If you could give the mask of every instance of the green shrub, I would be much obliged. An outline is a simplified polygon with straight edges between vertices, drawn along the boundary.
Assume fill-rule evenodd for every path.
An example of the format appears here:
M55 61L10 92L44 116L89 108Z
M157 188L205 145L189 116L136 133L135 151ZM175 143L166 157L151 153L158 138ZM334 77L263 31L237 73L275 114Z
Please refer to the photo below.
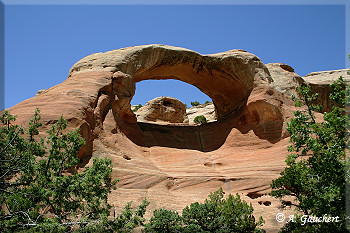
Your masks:
M47 137L38 139L39 129L41 127L39 110L37 109L29 123L29 127L27 131L17 125L13 124L15 118L5 110L0 118L0 200L0 226L1 232L72 232L76 230L82 232L107 232L118 231L127 232L142 224L148 203L145 199L137 210L131 210L130 204L125 207L122 213L114 218L110 219L111 206L108 202L108 196L118 180L112 180L112 161L108 158L94 157L91 166L77 171L79 160L77 153L84 144L84 140L77 130L66 133L67 121L61 117L47 132Z
M191 102L192 107L193 106L197 106L201 104L197 101L193 101L195 102Z
M208 199L205 200L204 203L193 203L184 209L182 215L185 225L192 227L190 228L200 229L200 232L256 232L263 231L257 227L262 226L263 222L262 216L256 224L253 214L254 209L251 204L249 205L244 201L241 200L239 195L234 196L230 194L225 200L223 197L224 193L220 187L220 190L210 194Z
M142 107L144 107L140 104L137 105L137 107L136 105L132 111L135 112Z
M205 117L206 116L200 115L198 117L197 115L194 119L194 123L199 124L203 124L207 123L207 121Z
M259 227L263 224L264 220L260 217L259 221L255 223L255 217L252 215L254 210L251 204L249 205L244 201L241 200L239 195L234 196L230 194L225 200L224 197L224 193L222 189L210 194L208 199L207 199L202 203L195 202L183 209L182 216L178 215L178 213L174 211L164 210L163 209L155 210L150 222L145 225L145 232L183 232L187 233L214 232L220 233L233 232L264 232Z
M182 232L183 230L183 222L181 216L175 211L168 210L164 209L158 209L154 210L153 215L150 220L149 223L145 224L144 232L154 233L175 232Z

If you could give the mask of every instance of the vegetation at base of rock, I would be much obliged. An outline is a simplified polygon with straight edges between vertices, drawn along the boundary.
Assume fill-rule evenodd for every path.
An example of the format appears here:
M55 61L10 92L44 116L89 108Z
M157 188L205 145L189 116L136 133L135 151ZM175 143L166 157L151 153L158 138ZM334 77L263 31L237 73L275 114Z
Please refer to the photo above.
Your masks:
M227 198L224 198L224 193L222 189L210 194L208 198L202 203L195 202L183 209L181 216L175 211L160 209L154 211L149 223L145 224L144 232L223 232L265 232L259 228L264 222L261 216L256 223L253 214L254 209L251 204L249 205L244 201L241 200L239 195L234 196L230 194Z
M27 131L17 125L13 124L16 118L6 111L1 115L0 140L0 201L1 205L0 218L0 229L4 232L66 232L70 231L83 232L129 232L136 227L143 224L145 220L143 217L148 203L145 199L136 211L131 209L131 203L127 204L121 214L114 218L110 218L111 206L108 202L108 195L115 186L117 181L111 178L112 164L110 159L94 157L92 166L78 172L77 167L78 163L77 152L84 145L84 141L77 130L65 133L67 123L62 117L47 131L48 137L37 139L41 125L39 110L37 109L29 123L29 127Z
M132 111L135 112L142 107L144 107L140 104L137 105L137 107L136 105Z
M317 98L317 94L311 94L310 86L302 85L298 88L298 100L294 95L292 99L295 100L296 107L304 106L304 108L295 112L294 117L289 123L287 129L290 135L291 145L287 148L292 153L287 156L286 162L287 166L279 178L273 181L271 185L272 189L272 196L281 198L288 195L295 197L297 201L296 208L306 215L310 216L321 217L325 215L335 217L339 217L340 221L336 222L307 223L301 224L300 219L302 215L298 214L293 218L299 221L288 223L282 228L282 232L347 232L345 223L346 215L346 197L345 199L346 186L349 182L350 174L346 172L346 168L349 168L349 160L346 156L345 150L348 145L347 117L344 106L349 103L345 96L349 96L349 90L344 88L346 84L341 77L337 81L330 85L334 92L329 97L335 103L330 113L324 113L324 121L320 122L316 121L315 111L317 111L321 108L310 103Z
M191 105L194 106L192 107L197 106L201 104L197 101L193 101L195 102L191 102Z
M206 120L205 116L201 115L197 116L194 118L194 123L199 124L203 124L207 123L207 118Z
M205 101L205 104L209 104L211 102L209 101Z
M164 209L158 209L154 210L153 215L150 220L149 223L145 224L144 232L152 232L156 233L171 232L183 232L183 221L181 216L175 211Z

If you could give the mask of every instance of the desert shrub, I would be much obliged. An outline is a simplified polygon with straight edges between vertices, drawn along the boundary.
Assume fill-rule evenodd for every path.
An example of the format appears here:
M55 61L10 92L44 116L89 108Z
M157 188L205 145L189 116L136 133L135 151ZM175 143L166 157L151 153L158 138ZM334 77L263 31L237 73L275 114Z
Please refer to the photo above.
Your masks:
M253 214L254 209L251 204L249 205L244 201L241 200L239 195L234 196L230 194L225 200L224 193L222 189L210 194L203 204L196 202L184 208L181 217L176 211L162 210L162 209L154 211L153 217L151 218L150 222L145 225L145 232L186 232L191 233L196 232L217 232L215 233L238 232L246 233L253 232L264 232L259 227L263 225L263 220L261 217L256 223Z
M144 232L150 233L154 232L155 233L174 232L172 233L179 232L183 232L183 222L181 216L175 211L168 210L164 209L158 209L154 210L153 215L150 220L149 223L145 224Z
M206 120L205 116L201 115L197 116L194 118L194 123L199 124L203 124L207 123L207 118Z
M135 112L142 107L144 107L140 104L137 105L137 107L136 105L132 111Z
M110 159L94 157L92 165L82 171L77 172L77 166L79 162L77 155L78 150L84 145L84 141L77 130L66 133L67 121L62 117L47 131L48 137L38 139L39 129L41 127L39 110L37 109L29 123L29 129L25 130L14 123L15 117L5 110L0 118L1 122L0 129L0 228L2 232L70 232L74 231L85 232L103 232L120 231L127 232L143 223L143 216L148 203L145 199L137 210L132 210L129 203L121 214L110 220L111 206L108 202L108 196L118 180L113 180L111 176L112 170L112 163Z
M254 210L251 204L249 205L244 201L241 200L239 195L234 196L230 194L226 199L223 198L224 194L221 188L220 190L210 194L208 199L205 200L204 203L193 203L184 209L182 215L185 225L195 229L199 229L199 232L249 232L256 232L263 231L258 227L263 224L263 220L261 217L258 222L255 222L255 218L253 215Z
M197 101L193 101L195 102L191 102L192 107L193 106L197 106L201 104Z

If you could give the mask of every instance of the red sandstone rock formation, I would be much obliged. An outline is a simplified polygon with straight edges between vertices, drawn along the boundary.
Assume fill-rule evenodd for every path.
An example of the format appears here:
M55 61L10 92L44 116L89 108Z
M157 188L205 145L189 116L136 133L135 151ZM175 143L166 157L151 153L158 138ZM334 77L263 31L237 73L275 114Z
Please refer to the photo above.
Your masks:
M119 188L111 193L110 200L117 210L130 200L138 202L146 196L151 203L148 214L155 208L165 208L179 210L192 202L204 200L208 194L222 187L226 193L240 193L244 199L253 204L256 216L263 216L266 221L265 228L270 232L278 230L282 225L276 222L275 215L280 212L279 201L268 196L271 180L279 176L285 165L284 161L287 153L288 137L285 128L294 108L290 96L298 84L305 81L288 66L283 64L269 64L265 66L257 56L241 50L235 50L209 55L203 55L187 49L161 45L149 45L125 48L104 53L92 54L77 62L71 69L67 80L9 109L12 114L18 115L18 123L25 125L34 112L35 107L40 107L44 129L63 115L69 122L69 129L80 128L80 133L86 139L86 144L79 153L83 166L90 163L90 156L106 156L112 159L114 165L113 176L120 179ZM130 102L135 92L135 83L147 79L177 79L196 86L213 100L218 121L198 126L137 122L137 118L130 108ZM314 88L319 88L318 84L306 77L306 81L314 84ZM287 214L292 210L284 210Z

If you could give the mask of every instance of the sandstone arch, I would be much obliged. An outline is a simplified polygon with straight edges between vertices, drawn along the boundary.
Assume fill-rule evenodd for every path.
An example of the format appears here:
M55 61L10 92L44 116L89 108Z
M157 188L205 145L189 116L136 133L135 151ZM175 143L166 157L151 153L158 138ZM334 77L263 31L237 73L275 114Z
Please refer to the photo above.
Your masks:
M118 74L114 79L117 84L112 85L118 100L109 105L113 110L113 117L117 123L119 129L136 144L144 146L161 146L194 149L204 151L209 151L219 148L225 141L232 128L237 126L238 116L245 111L249 96L255 87L267 85L272 81L268 70L258 57L245 51L239 50L232 50L218 54L204 55L186 49L162 45L151 45L147 46L138 46L90 55L77 62L71 69L69 74L70 78L79 74L93 71L100 72L105 71ZM134 82L150 80L176 79L195 86L210 97L214 104L219 123L204 126L168 126L145 123L136 124L135 116L130 110L130 101L135 91ZM265 136L261 130L261 123L259 127L248 126L257 131L259 136ZM131 78L126 79L123 74ZM111 102L114 96L110 96Z
M302 78L298 76L289 68L280 64L268 66L274 82L272 82L269 72L257 57L247 52L235 50L213 55L203 55L184 49L167 46L151 45L121 49L105 53L95 54L84 58L71 68L69 78L62 83L39 93L34 97L24 101L9 109L12 115L18 115L17 124L25 127L37 106L41 111L43 127L40 133L45 134L46 129L62 115L68 120L68 132L78 127L87 144L80 152L80 157L89 164L89 155L109 157L113 163L113 177L119 179L118 188L111 193L111 203L121 209L129 200L137 203L146 197L152 203L151 210L172 206L173 209L180 210L194 201L202 201L212 192L221 187L228 193L243 193L242 197L250 198L253 194L263 199L248 199L260 211L267 213L277 212L276 205L264 206L262 210L260 203L267 201L271 180L278 177L284 166L288 137L285 126L294 109L289 94L294 92L294 88ZM165 71L169 69L176 78L183 79L193 73L199 87L198 76L203 74L206 78L214 83L221 78L221 71L224 79L231 78L238 86L246 88L244 94L226 91L218 94L216 101L217 110L222 113L219 121L197 127L137 123L134 115L130 109L130 101L134 94L136 81L148 78L174 78ZM323 90L324 86L332 81L329 75L339 73L346 75L346 69L341 71L321 72L305 78L318 90ZM276 230L275 218L271 217L267 222L271 229ZM244 104L240 105L235 99L236 94L244 99ZM233 98L235 105L225 105L225 99ZM209 84L201 89L215 94ZM182 63L187 72L178 73ZM158 144L162 147L151 147ZM211 76L210 69L215 76Z
M78 61L70 70L68 79L61 84L51 88L30 100L12 108L19 110L39 106L47 119L57 119L63 113L64 117L70 121L72 128L81 128L81 132L86 140L86 146L81 150L80 157L92 154L93 142L103 132L105 119L111 119L116 128L111 131L115 132L121 132L137 145L149 147L156 145L168 147L192 149L203 151L210 151L219 148L225 141L232 128L238 128L242 114L249 117L252 113L247 107L248 101L257 89L261 90L270 89L272 80L269 71L259 58L252 54L241 50L232 50L218 54L204 55L186 49L162 45L149 45L125 48L104 53L93 54ZM131 110L130 102L135 92L135 83L146 79L176 79L195 86L210 97L215 105L218 121L201 126L182 126L147 124L138 123L134 114ZM280 130L275 130L272 135L264 130L275 118L264 117L264 112L260 111L262 121L248 123L240 130L244 133L253 129L259 137L267 140L280 138ZM265 96L259 96L265 100ZM31 114L31 110L26 112Z
M70 70L69 77L79 72L96 71L122 72L131 76L135 82L150 79L176 79L195 86L200 90L211 98L216 108L218 119L224 118L234 112L242 110L251 92L256 84L262 82L272 82L271 78L267 69L260 59L254 55L241 50L232 50L218 54L206 55L202 55L193 51L176 47L161 45L151 45L147 46L138 46L115 50L104 53L93 54L84 58L76 63Z

